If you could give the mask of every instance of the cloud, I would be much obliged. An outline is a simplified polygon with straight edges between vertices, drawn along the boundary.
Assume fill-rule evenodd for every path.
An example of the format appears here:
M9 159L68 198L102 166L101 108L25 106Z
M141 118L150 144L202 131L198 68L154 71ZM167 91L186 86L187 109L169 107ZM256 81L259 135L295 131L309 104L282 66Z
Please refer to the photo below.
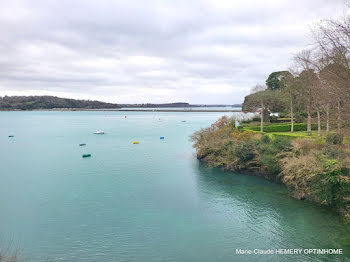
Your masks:
M193 103L231 104L241 102L252 86L259 82L263 82L271 72L289 68L291 55L304 47L310 42L308 31L311 24L319 20L341 15L344 5L343 1L312 0L308 1L296 0L277 1L273 0L249 0L241 1L213 0L194 1L150 0L146 1L126 0L113 1L107 0L78 0L74 1L62 0L1 0L0 5L0 95L40 95L45 94L77 98L96 99L110 102L125 103L186 101Z

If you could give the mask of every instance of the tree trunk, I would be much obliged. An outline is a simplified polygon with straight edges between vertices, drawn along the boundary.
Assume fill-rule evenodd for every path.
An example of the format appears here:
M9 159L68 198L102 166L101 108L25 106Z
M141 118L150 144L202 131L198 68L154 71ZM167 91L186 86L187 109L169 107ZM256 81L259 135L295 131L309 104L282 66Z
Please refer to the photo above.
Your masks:
M338 100L337 103L337 109L338 113L337 122L337 132L340 133L342 125L341 112L341 107L340 100Z
M318 135L320 138L321 134L321 121L319 109L317 109L317 114L318 128Z
M307 121L307 132L308 136L311 136L311 119L312 121L311 114L311 107L309 104L307 107L307 116L308 114Z
M264 126L263 121L264 123L264 104L262 99L261 102L261 123L260 130L261 132L265 131L263 130Z
M326 133L328 136L329 130L329 103L327 103L326 108Z
M291 123L291 131L293 134L294 130L294 117L293 106L293 102L291 98L290 105L290 109Z

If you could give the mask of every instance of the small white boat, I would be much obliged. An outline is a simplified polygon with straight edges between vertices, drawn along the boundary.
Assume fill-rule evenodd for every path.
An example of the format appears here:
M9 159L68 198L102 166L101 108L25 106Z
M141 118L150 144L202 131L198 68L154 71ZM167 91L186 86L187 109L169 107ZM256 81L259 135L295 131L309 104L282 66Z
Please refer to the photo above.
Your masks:
M101 130L98 130L93 133L95 134L105 134L105 132Z

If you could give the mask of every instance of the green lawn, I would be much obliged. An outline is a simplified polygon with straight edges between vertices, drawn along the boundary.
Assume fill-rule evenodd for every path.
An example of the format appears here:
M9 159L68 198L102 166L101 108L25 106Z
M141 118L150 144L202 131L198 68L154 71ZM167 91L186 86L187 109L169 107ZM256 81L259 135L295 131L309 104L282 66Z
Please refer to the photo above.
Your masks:
M317 131L312 131L311 137L307 135L307 131L301 131L290 133L292 132L272 132L266 133L268 132L253 131L253 132L262 134L262 133L267 135L272 138L272 137L279 136L283 136L292 138L296 138L300 137L305 138L318 138L317 133ZM324 138L324 136L321 136L321 138Z
M303 137L304 138L318 138L317 132L318 131L314 130L311 132L311 136L308 136L307 131L303 131L287 132L283 131L279 132L261 132L253 129L260 129L258 125L252 126L254 125L247 125L249 126L244 125L242 130L248 130L252 131L256 133L262 133L266 134L271 137L280 136L288 137L293 138ZM284 130L287 128L290 128L290 124L280 124L276 125L265 125L267 131L272 129L270 128ZM306 128L306 124L296 124L299 125L305 125L304 128ZM315 125L313 125L313 129L315 129ZM324 138L324 135L321 135L322 138Z
M299 131L295 132L273 132L268 134L283 136L298 137L316 138L318 137L317 132L318 131L312 131L311 135L310 137L307 133L307 131ZM322 135L321 137L323 137Z
M303 138L320 139L319 143L325 142L326 134L324 127L321 131L321 135L322 136L318 137L317 133L317 127L314 123L312 126L313 129L310 136L307 135L307 131L296 131L292 133L290 132L261 132L256 129L260 129L260 125L254 124L256 125L248 125L244 124L242 130L242 131L246 130L253 131L251 132L262 134L262 133L267 135L271 138L279 136L279 137L283 136L292 139L299 138ZM286 127L290 127L290 124L277 124L279 125L273 124L275 125L263 125L265 126L267 131L271 130L272 131L282 130L286 130ZM344 144L349 144L350 142L350 128L345 128L344 130L343 128L344 138ZM333 129L330 133L335 132ZM305 126L306 128L306 124L304 124Z

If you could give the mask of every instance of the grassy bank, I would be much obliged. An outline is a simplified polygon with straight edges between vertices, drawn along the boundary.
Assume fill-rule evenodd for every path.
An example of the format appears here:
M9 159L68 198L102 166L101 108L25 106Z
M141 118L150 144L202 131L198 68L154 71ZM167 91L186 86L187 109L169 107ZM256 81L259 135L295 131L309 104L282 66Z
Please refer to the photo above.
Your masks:
M346 220L350 222L350 146L344 144L342 135L334 134L321 138L312 138L306 137L306 132L296 133L278 132L272 127L271 132L263 133L251 128L244 128L240 130L234 127L234 121L227 118L222 118L210 127L196 132L192 137L198 158L213 167L221 167L228 170L253 173L284 184L289 188L291 195L299 199L308 200L332 207L343 215Z

